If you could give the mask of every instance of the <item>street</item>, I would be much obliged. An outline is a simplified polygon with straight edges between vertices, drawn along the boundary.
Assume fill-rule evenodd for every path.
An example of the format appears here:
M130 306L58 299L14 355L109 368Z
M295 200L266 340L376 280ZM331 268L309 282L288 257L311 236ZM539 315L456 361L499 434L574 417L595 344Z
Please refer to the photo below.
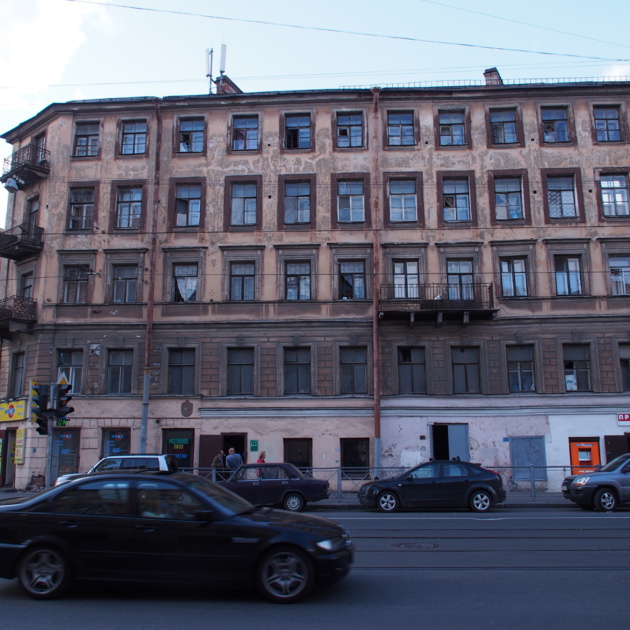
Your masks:
M413 512L389 514L359 511L329 512L324 515L350 528L357 549L355 565L348 578L333 587L317 590L305 603L289 606L267 604L251 593L187 591L175 589L152 591L144 588L88 586L75 589L63 600L36 603L23 596L16 582L0 581L0 595L3 630L21 630L25 628L110 630L114 629L281 628L328 629L347 628L510 629L590 629L594 627L626 627L630 611L630 510L602 514L571 509L514 509L480 515L467 512Z

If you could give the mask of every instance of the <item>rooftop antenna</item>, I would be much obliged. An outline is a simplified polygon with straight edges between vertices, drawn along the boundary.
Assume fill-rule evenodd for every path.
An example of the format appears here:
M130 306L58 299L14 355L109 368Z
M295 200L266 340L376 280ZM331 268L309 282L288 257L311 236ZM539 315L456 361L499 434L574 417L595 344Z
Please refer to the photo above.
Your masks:
M213 56L214 51L211 47L211 49L206 49L206 62L207 70L206 77L209 81L209 90L208 94L212 94L212 86L213 82L212 78L212 74Z
M227 48L225 44L222 44L221 47L220 71L221 75L225 74L226 64L226 52Z

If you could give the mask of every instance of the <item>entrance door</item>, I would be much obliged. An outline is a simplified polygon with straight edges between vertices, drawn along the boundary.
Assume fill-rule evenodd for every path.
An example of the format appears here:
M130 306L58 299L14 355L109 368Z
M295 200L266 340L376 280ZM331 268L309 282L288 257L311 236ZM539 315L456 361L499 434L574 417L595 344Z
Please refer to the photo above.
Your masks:
M247 433L222 433L223 445L223 449L226 455L228 454L230 448L234 448L236 453L241 455L244 463L247 463Z
M205 471L209 470L212 466L213 461L215 457L223 448L223 439L221 435L201 435L199 438L199 453L198 464L200 469Z
M304 473L312 473L312 438L284 438L284 462L291 463L300 469Z
M463 461L469 461L469 451L468 428L468 424L434 424L432 427L432 446L434 459L439 460L452 460L458 458Z
M618 456L630 452L630 434L623 434L625 435L604 436L606 462L610 462Z

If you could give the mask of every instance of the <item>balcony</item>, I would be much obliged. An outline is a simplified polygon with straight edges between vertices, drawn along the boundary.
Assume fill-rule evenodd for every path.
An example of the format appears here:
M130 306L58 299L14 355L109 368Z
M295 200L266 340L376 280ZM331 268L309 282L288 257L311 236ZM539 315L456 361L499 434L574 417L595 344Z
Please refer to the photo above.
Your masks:
M494 305L494 293L492 284L463 284L431 283L416 285L382 285L380 289L380 315L382 319L408 319L412 322L420 319L436 321L440 325L445 319L458 320L467 323L472 319L490 319L498 312Z
M43 228L29 223L25 223L14 227L6 231L0 233L0 257L6 258L17 261L34 256L38 256L42 249L43 245Z
M48 177L50 170L50 162L49 164L50 151L47 150L34 144L30 144L18 150L4 160L4 164L3 173L0 177L0 182L5 183L11 178L16 178L22 181L19 187L24 187Z
M30 332L31 328L36 323L36 303L33 299L13 296L0 301L0 338L5 339L9 339L12 333L21 332Z

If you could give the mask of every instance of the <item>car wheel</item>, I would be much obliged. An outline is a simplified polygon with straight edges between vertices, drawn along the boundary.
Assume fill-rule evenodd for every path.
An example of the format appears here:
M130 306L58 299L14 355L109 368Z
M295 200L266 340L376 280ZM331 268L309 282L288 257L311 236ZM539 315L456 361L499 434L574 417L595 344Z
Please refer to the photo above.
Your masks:
M289 493L284 497L283 504L285 510L291 511L298 512L302 510L305 506L305 502L303 498L300 494L296 493Z
M615 493L610 489L606 488L602 488L597 490L594 496L594 506L597 511L614 511L617 506L617 498Z
M377 498L377 506L380 511L385 512L394 512L398 510L400 506L400 502L398 497L394 492L384 491L379 494Z
M490 510L492 506L493 502L491 495L487 491L483 490L478 490L473 493L470 498L469 502L469 506L472 511L477 512L486 512Z
M28 550L19 561L17 573L20 584L24 591L34 599L50 599L58 597L64 593L69 585L71 576L68 562L65 557L57 548L50 546L40 546Z
M296 548L290 547L280 547L272 550L265 554L259 564L257 574L257 585L259 590L265 598L271 601L281 603L294 603L305 597L313 587L314 581L314 570L311 562L304 552Z

